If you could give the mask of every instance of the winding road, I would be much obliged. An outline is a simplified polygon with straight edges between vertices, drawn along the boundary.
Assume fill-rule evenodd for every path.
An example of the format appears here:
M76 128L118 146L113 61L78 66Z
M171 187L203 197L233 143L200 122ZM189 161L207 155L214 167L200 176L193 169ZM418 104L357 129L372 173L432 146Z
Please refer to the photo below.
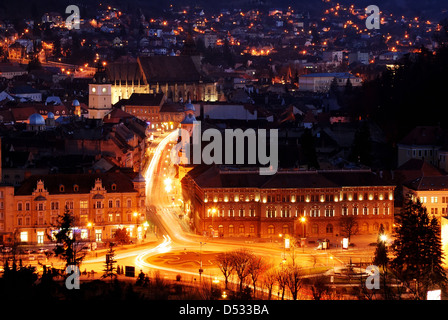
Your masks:
M281 265L284 257L290 261L295 257L295 263L304 267L312 267L316 265L329 265L329 253L322 251L302 251L302 249L286 252L283 247L281 242L256 242L245 239L232 239L210 238L194 234L188 231L179 218L180 208L173 205L171 197L164 189L164 180L168 177L174 180L174 170L169 160L170 148L177 140L178 132L174 131L159 138L156 146L150 148L149 153L151 158L144 175L147 183L146 188L147 202L154 210L150 210L151 221L158 227L158 241L148 243L123 250L116 250L115 258L119 266L134 266L137 273L141 270L145 273L157 270L163 271L164 276L179 275L194 277L203 277L224 279L217 266L211 265L211 261L205 264L202 260L202 254L211 254L243 248L249 248L255 254L263 257L274 265ZM82 269L93 270L101 273L104 268L105 256L100 254L96 257L87 258L83 263ZM177 263L165 263L174 257L181 260ZM197 255L182 255L181 252L193 252ZM167 258L164 263L160 263L162 253ZM204 271L200 276L198 266L202 265ZM340 263L343 261L333 261L333 263Z

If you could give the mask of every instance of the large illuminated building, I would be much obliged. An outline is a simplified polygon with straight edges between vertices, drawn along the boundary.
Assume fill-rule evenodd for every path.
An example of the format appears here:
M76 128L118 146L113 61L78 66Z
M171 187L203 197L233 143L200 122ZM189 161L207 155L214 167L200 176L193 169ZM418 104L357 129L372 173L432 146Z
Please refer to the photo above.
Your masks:
M125 57L107 65L107 72L108 78L111 83L111 88L112 92L111 103L114 104L123 99L129 99L133 93L145 93L156 94L163 93L167 99L173 102L185 102L189 100L196 101L218 101L218 96L215 82L207 78L200 70L200 64L196 56L159 56L139 57L136 59Z
M146 216L145 198L145 180L140 174L132 172L110 172L108 173L62 174L34 175L25 180L15 191L13 187L0 187L0 233L5 242L12 241L13 237L22 244L40 245L52 242L48 237L56 227L58 216L63 214L68 209L75 217L74 231L79 233L81 239L94 242L103 242L111 239L118 228L126 228L133 239L140 239L144 236Z
M354 217L353 232L359 234L377 234L381 223L387 232L391 232L394 213L393 186L386 183L373 173L367 170L307 171L296 170L280 171L270 176L260 176L258 170L242 170L221 168L217 166L198 166L187 173L182 181L186 215L192 222L198 232L221 237L254 237L273 238L280 234L301 237L318 237L342 240L344 217Z

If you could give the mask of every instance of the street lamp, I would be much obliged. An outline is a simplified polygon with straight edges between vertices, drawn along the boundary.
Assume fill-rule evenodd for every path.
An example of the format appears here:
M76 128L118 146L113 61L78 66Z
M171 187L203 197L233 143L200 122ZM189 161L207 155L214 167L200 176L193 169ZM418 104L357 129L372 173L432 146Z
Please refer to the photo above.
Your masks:
M304 252L305 242L305 226L306 220L305 216L302 216L300 219L301 224L302 222L302 239L301 243L302 247L302 251Z
M300 221L302 224L302 236L305 237L305 227L306 219L303 215L300 219Z
M210 229L214 230L213 225L214 214L218 211L217 210L214 206L213 208L208 208L207 213L208 211L208 215L209 217L211 213L211 224L212 228Z
M204 242L200 242L200 270L199 268L200 282L201 280L201 276L203 271L202 266L203 266L202 263L202 245L203 245L207 244Z
M139 238L138 225L138 212L134 212L133 215L135 218L135 225L136 231L135 229L136 234L136 238L137 242Z
M90 250L92 250L91 236L92 226L93 226L92 222L88 222L87 225L87 226L89 230L89 240Z

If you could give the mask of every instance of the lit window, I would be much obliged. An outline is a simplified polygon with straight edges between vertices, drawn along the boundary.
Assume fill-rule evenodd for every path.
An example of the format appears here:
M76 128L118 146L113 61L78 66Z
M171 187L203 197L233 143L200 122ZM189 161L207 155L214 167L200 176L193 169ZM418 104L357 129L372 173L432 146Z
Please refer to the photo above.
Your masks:
M27 242L28 240L28 232L24 231L23 230L20 234L20 238L21 242Z

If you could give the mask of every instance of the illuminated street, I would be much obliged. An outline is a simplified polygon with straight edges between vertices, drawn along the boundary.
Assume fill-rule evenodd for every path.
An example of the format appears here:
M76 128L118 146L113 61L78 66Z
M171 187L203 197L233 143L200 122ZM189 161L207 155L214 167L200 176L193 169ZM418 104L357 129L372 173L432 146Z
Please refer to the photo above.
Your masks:
M178 217L181 212L180 206L173 202L182 193L174 188L180 184L176 183L170 161L169 154L177 136L177 130L158 139L156 146L150 148L148 152L151 156L145 175L147 183L147 202L152 208L156 208L156 212L150 211L151 220L158 228L157 241L136 245L130 245L125 249L117 248L116 253L117 266L135 266L136 273L141 271L148 273L157 270L161 271L164 276L173 278L181 273L186 279L200 279L199 270L202 261L203 277L213 279L224 279L219 269L213 260L217 253L243 248L248 248L257 255L264 258L274 266L280 267L285 263L292 263L293 259L295 264L305 269L323 267L331 272L335 268L341 267L349 263L351 259L354 263L370 261L374 250L368 247L364 250L354 249L345 252L340 249L318 250L310 246L303 248L291 248L286 251L281 238L271 241L267 240L253 239L212 238L198 235L187 231L188 226ZM84 261L81 270L95 270L100 275L104 267L105 256L101 254L94 258L90 257ZM209 258L201 260L202 256Z

